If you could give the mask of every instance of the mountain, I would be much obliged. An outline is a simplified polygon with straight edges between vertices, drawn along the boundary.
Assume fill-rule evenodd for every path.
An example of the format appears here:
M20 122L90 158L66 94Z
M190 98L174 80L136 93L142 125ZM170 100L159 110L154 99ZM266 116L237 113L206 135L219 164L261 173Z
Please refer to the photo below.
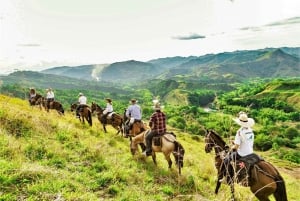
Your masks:
M100 64L96 65L87 65L72 67L66 66L50 68L50 69L43 70L40 72L47 74L62 75L68 77L80 79L91 80L96 80L100 79L97 76L98 72L100 71L108 65L109 64Z
M149 79L154 78L163 71L163 69L156 65L150 64L152 63L143 62L132 60L129 61L121 62L114 63L110 65L105 67L98 75L100 79L100 80L113 82L132 83L137 82L135 83Z
M258 78L272 78L295 77L300 77L300 48L291 48L286 47L282 48L269 48L258 50L248 50L205 55L201 56L179 57L169 57L156 59L145 62L132 60L107 64L90 65L71 67L66 66L53 68L42 71L42 73L62 75L79 79L90 80L91 79L123 84L127 83L132 84L136 84L151 79L169 79L191 81L195 82L210 81L225 83L242 82L247 79Z

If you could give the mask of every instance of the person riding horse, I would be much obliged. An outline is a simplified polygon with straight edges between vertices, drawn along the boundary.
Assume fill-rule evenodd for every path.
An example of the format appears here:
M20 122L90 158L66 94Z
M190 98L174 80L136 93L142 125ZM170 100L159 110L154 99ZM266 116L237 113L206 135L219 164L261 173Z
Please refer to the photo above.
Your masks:
M167 130L166 127L166 118L165 114L161 111L161 106L158 100L154 100L153 102L154 104L153 108L155 111L151 116L150 118L149 125L151 129L151 132L150 132L145 136L146 140L146 149L143 153L143 155L148 156L150 156L152 153L152 148L151 150L152 144L152 139L154 136L161 135L165 134Z
M136 103L139 102L135 99L131 99L131 101L129 101L131 104L126 111L125 114L128 119L129 120L125 122L125 135L127 136L129 135L129 131L131 130L134 123L137 122L141 122L142 118L142 114L141 107Z
M47 110L49 110L51 105L50 106L51 102L55 101L54 100L54 91L53 93L52 88L48 88L47 90L46 88L46 94L47 106Z
M36 92L34 88L30 88L29 95L29 101L30 105L32 105L32 101L36 96Z
M239 130L236 132L235 139L231 148L232 152L224 158L224 162L221 168L221 173L218 178L220 182L224 181L223 177L227 175L226 170L230 171L229 172L229 176L233 174L233 170L230 165L230 161L235 161L245 156L252 154L253 152L254 135L253 130L250 128L253 127L255 123L254 119L250 118L249 119L247 115L245 112L241 111L238 118L233 119L237 124L241 126ZM228 184L230 179L228 176L226 180Z
M105 99L107 103L106 106L105 110L104 108L102 115L103 114L101 118L101 121L105 124L106 124L108 115L112 113L113 112L112 99L108 98Z
M79 104L78 105L76 109L76 117L79 118L80 118L79 110L80 111L85 105L86 107L87 101L87 100L86 96L82 95L84 94L80 92L78 95L79 96L78 101Z

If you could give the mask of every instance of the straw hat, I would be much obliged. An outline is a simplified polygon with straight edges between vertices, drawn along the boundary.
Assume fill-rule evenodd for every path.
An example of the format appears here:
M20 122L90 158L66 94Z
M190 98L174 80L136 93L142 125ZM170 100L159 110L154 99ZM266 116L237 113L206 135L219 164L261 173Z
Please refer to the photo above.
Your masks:
M153 107L154 110L161 110L162 107L161 106L159 102L157 102Z
M250 128L248 127L253 127L255 123L254 119L250 118L248 118L247 114L244 112L240 112L239 115L239 117L237 118L232 119L239 125L243 127Z
M133 103L137 103L138 101L136 99L132 99L128 102Z
M112 99L108 98L106 98L104 99L110 103L112 102Z

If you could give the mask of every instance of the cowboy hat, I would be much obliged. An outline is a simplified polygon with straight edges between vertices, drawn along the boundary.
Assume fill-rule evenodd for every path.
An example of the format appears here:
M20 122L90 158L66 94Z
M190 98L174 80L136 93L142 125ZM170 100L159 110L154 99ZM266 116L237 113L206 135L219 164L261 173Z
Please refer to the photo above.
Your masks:
M112 99L108 98L105 98L106 101L111 102L112 102Z
M154 106L151 107L155 110L160 110L164 108L164 106L161 106L159 102L157 102L157 104L156 102Z
M239 115L239 117L237 118L232 119L239 125L243 127L250 128L248 127L253 127L255 123L254 119L250 118L248 118L247 114L244 112L240 112Z
M137 103L138 101L136 99L132 99L128 102L133 103Z

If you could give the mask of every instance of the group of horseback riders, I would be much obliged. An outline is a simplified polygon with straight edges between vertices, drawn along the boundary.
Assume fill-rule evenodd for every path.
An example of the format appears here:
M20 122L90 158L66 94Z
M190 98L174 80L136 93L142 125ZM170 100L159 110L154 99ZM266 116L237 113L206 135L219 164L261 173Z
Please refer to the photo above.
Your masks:
M152 131L148 133L146 137L146 151L143 152L144 155L147 156L151 155L152 150L151 149L152 137L162 135L166 132L166 116L161 110L161 106L158 100L153 100L154 106L153 105L154 112L151 116L149 121L149 125ZM138 100L132 98L129 102L130 104L126 110L124 116L126 120L124 125L125 137L129 136L134 124L138 123L142 125L142 111L140 105L137 104ZM109 118L111 120L111 115L114 111L113 109L112 98L106 98L106 106L102 113L101 118L101 123L106 124ZM85 106L87 102L87 98L82 94L84 93L79 93L78 104L76 111L76 117L80 117L79 113L81 108Z
M29 101L30 105L34 105L41 102L43 100L39 100L45 97L40 96L42 95L37 94L34 88L30 88L29 97ZM52 88L47 88L46 91L45 99L46 103L46 107L47 111L51 108L51 104L54 100L55 99L54 90L53 92Z

